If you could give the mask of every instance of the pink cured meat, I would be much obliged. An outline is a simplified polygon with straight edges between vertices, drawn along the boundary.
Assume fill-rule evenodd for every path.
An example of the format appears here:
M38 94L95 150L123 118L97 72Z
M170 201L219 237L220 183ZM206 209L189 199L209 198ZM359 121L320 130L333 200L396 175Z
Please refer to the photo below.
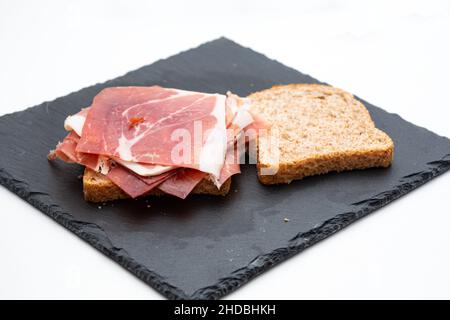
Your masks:
M133 198L140 196L150 191L166 179L175 174L177 170L172 170L156 176L146 177L137 176L125 168L117 164L112 167L106 175L118 186L126 193ZM73 131L66 136L66 138L58 146L54 152L61 160L68 162L81 164L94 171L98 171L99 167L99 155L81 153L76 151L76 147L80 137Z
M66 130L75 132L78 136L78 138L77 143L79 140L79 135L81 135L87 115L90 110L91 106L83 109L79 112L66 118L65 125ZM143 163L139 164L140 168L143 168L147 170L151 170L155 168L161 166L149 164L141 164ZM127 167L127 163L120 163L124 166L133 171L133 167ZM65 161L67 160L62 159ZM83 153L86 154L88 153Z
M175 174L177 170L170 171L157 176L147 177L141 177L134 174L127 169L119 165L112 167L107 176L110 180L120 188L131 197L134 198L143 195L147 193L168 179Z
M240 171L239 156L239 150L231 146L230 145L226 152L225 162L224 166L221 172L220 178L217 185L219 187L229 178L233 175L238 174L242 171Z
M251 134L245 134L248 139L254 139L259 135L259 131L262 130L266 130L270 128L270 124L262 118L252 112L251 113L253 118L253 122L247 126L244 130L244 132L248 132L249 133L251 132Z
M189 194L202 179L206 177L205 173L196 170L182 169L174 176L168 179L158 186L158 188L166 193L176 196L183 199L187 197ZM220 177L216 184L219 189L222 184L232 176L241 172L240 169L238 150L234 146L234 138L238 128L234 129L228 133L227 142L228 140L228 146L225 157L225 162L220 174ZM236 115L227 106L226 113L226 123L228 128L232 128L232 121Z
M109 179L131 197L135 198L147 193L168 179L171 180L160 189L163 191L178 197L185 198L192 190L206 175L200 171L192 170L175 169L156 176L145 177L136 175L119 164L111 167L110 171L106 174ZM54 154L66 162L77 163L83 165L92 170L97 171L98 155L90 154L84 154L76 151L76 147L79 140L78 135L72 130L58 146ZM177 176L171 179L169 178L175 175Z
M182 199L185 199L202 179L206 177L205 173L197 170L189 169L179 169L177 173L166 180L159 185L157 188L164 192L178 197Z
M57 156L61 158L65 161L71 163L76 163L78 162L78 158L75 151L79 138L73 131L66 136L62 142L58 143L58 144L54 152Z
M143 163L185 167L200 169L198 158L204 143L208 137L208 132L217 127L219 122L226 119L218 119L214 114L220 99L225 99L224 96L169 89L155 86L151 87L121 87L104 89L95 98L86 118L81 138L76 151L87 153L106 155L128 161ZM171 138L175 130L180 129L194 136L195 122L201 122L201 131L203 135L201 143L191 143L194 148L191 152L189 161L173 161L172 152L180 142ZM223 110L223 118L225 118L225 110Z
M104 155L111 151L110 134L100 130L103 124L107 123L106 128L119 127L121 138L125 137L128 141L136 136L140 136L129 150L128 155L135 161L134 147L142 140L147 138L143 132L150 135L155 145L166 149L167 136L163 143L154 137L159 133L163 138L167 133L167 129L181 128L193 131L193 127L186 126L186 120L191 123L196 120L202 120L202 131L206 131L214 127L218 119L211 116L218 96L156 87L145 88L139 87L107 88L95 98L93 106L82 110L76 116L84 120L76 127L69 127L65 129L82 132L81 143L78 135L72 131L55 151L55 155L68 162L76 162L97 171L99 164L99 159L105 159L107 164L109 157ZM184 199L207 174L198 170L178 168L159 175L146 177L137 175L121 165L117 164L106 175L123 190L132 197L136 197L146 193L156 187L167 193ZM227 128L232 129L229 133L228 140L228 148L225 155L225 162L220 173L220 178L214 181L219 188L229 177L240 172L238 150L232 147L235 137L243 128L236 126L232 123L240 107L239 98L230 94L226 100L235 103L237 107L233 109L226 102L224 119ZM95 116L93 121L89 122L89 116L96 105L96 101L104 110ZM258 129L266 127L264 123L259 121L253 114L255 122L244 129ZM156 161L153 153L148 163L141 164L151 168ZM149 110L153 111L154 120L145 112ZM120 149L112 143L114 150L120 154ZM199 165L195 163L194 154L191 160L194 167ZM113 114L121 111L121 118ZM153 126L155 122L160 124L160 128ZM126 97L125 101L118 99L118 97ZM84 147L79 146L86 139ZM181 112L177 112L181 108L186 108ZM136 156L140 157L139 148ZM166 113L160 112L162 107ZM178 127L183 119L182 123L182 127ZM92 153L81 152L86 150ZM156 154L159 159L161 154ZM105 97L100 96L104 93Z
M177 174L166 180L162 184L157 187L166 193L176 196L183 199L186 198L189 194L202 179L206 177L206 174L197 170L189 169L179 169ZM225 162L220 174L220 177L216 184L219 189L222 184L232 176L232 175L240 173L240 168L238 151L230 144L226 151Z
M77 163L85 166L93 170L98 170L99 160L99 156L97 155L80 153L76 151L77 144L79 140L79 136L75 132L71 131L65 138L61 143L59 143L55 151L56 156L60 157L64 161L71 163Z
M192 169L179 169L177 174L166 180L162 184L157 187L166 193L176 196L183 199L194 189L201 180L208 175L200 171ZM221 171L220 178L216 184L218 188L233 175L240 173L240 169L239 158L233 155L234 152L238 152L232 147L228 148L225 160L226 161Z
M196 170L188 169L180 169L177 174L166 180L162 184L158 186L158 189L174 196L185 199L207 174ZM218 188L229 178L233 175L240 173L239 156L236 156L237 152L232 146L234 139L234 129L228 136L227 141L230 142L225 157L225 162L220 174L220 178L216 184ZM231 112L231 109L227 107L226 112L226 121L227 127L230 127L235 114Z

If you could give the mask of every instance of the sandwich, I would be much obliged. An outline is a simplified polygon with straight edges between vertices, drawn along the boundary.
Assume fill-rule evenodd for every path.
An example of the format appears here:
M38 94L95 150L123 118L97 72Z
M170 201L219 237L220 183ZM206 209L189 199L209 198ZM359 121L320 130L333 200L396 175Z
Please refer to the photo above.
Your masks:
M84 165L83 184L84 199L93 202L100 202L153 195L158 196L169 194L183 199L192 194L227 195L230 189L232 176L239 173L241 156L253 141L255 146L257 174L261 184L281 184L319 174L377 167L389 167L393 161L394 143L388 135L376 127L368 111L361 102L345 91L327 85L309 84L293 84L273 87L242 98L230 93L226 95L202 93L154 86L150 87L117 87L104 89L94 98L91 106L65 119L64 127L69 133L47 157L51 160L58 158L69 163Z
M126 198L135 198L148 195L161 195L168 194L184 199L190 194L226 195L230 190L231 176L240 173L238 141L249 141L248 132L252 132L252 139L256 139L256 133L267 124L251 112L247 100L230 93L226 95L204 93L153 86L149 87L118 87L106 88L96 95L90 106L66 118L64 125L69 134L48 155L49 160L59 159L69 163L76 163L85 167L83 178L83 192L86 201L101 202Z

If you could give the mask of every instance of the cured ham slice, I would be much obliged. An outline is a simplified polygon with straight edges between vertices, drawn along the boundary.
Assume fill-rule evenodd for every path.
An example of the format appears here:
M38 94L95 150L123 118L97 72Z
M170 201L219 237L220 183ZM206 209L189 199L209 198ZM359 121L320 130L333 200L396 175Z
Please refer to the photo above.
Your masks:
M161 174L161 173L169 171L176 167L141 163L126 161L119 158L113 157L112 159L116 162L127 168L137 174L141 176L152 176ZM66 119L64 125L65 129L69 131L73 130L79 136L81 136L83 127L88 113L90 109L90 107L83 109L75 115L69 116Z
M239 136L244 129L249 132L248 137L255 137L254 132L262 128L266 128L267 124L251 113L250 108L249 100L241 98L228 92L227 94L225 111L226 119L228 150L232 141L238 140ZM140 176L154 176L174 169L176 166L169 166L149 164L127 161L113 156L112 159ZM74 130L80 137L90 107L83 109L75 115L67 117L64 125L67 130ZM218 179L215 180L218 187L229 177L234 174L240 173L238 161L231 168L229 154L226 163L228 163L227 168L223 167ZM225 175L222 171L229 173ZM235 157L236 161L240 158ZM227 177L224 181L224 177Z
M191 168L219 177L223 165L226 149L225 102L225 96L216 94L206 94L173 89L167 89L155 86L153 87L122 87L105 89L96 96L87 115L80 141L77 147L77 151L87 153L100 154L132 162ZM191 146L190 150L182 149L182 156L174 156L174 150L178 150L180 145L180 137L190 141L181 141L182 147ZM191 140L199 135L199 141Z
M55 151L51 153L51 157L55 156L60 158L64 161L71 163L77 163L85 166L88 168L106 175L127 194L133 198L143 195L156 187L163 181L176 173L176 170L169 171L156 176L147 177L137 176L122 166L116 164L111 166L109 159L103 156L78 152L75 150L80 137L72 130L66 137L57 147Z
M225 159L225 163L221 172L221 174L219 178L215 183L218 188L233 175L238 174L242 171L240 171L239 157L240 157L239 153L239 149L235 148L235 144L232 144L228 147Z
M155 188L177 172L167 172L163 174L157 176L149 177L142 178L137 176L122 166L119 165L112 168L107 175L110 180L118 186L126 193L133 198L143 195Z
M77 163L85 166L97 172L105 174L109 171L109 163L108 158L102 156L77 152L76 149L79 140L79 136L73 131L71 131L62 142L57 145L56 149L49 154L49 158L59 157L64 161L70 163Z
M241 98L234 94L228 92L227 95L227 101L226 99L227 106L233 116L231 122L228 126L229 130L234 131L230 134L235 136L235 140L239 140L239 138L243 133L245 136L245 141L254 140L257 136L259 131L269 128L269 124L260 117L255 114L251 110L251 101L247 98Z
M113 158L113 160L137 174L144 177L154 176L174 169L177 167L172 166L168 166L149 164L139 163L127 161L125 161L119 158Z
M81 136L85 121L85 120L90 109L90 107L86 108L83 108L81 111L74 115L70 116L67 117L64 123L64 128L68 131L73 131L79 136Z
M207 178L211 179L218 188L234 174L240 173L238 140L245 130L265 128L266 124L250 111L249 100L240 98L230 93L226 95L210 94L154 87L122 87L105 89L96 96L91 106L66 119L63 127L71 133L48 155L49 159L59 158L67 162L80 164L105 175L126 193L133 198L146 194L154 188L183 199L188 196L201 180ZM179 159L177 153L173 151L182 151Z
M182 199L185 199L200 181L205 178L207 174L203 172L197 170L189 169L180 169L177 173L166 180L159 185L157 188L164 192L178 197Z

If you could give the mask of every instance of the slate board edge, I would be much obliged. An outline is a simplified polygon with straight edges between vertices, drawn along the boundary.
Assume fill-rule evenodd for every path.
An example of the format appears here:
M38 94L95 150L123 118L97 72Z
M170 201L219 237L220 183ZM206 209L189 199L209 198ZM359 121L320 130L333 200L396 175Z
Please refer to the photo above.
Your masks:
M222 36L222 37L205 42L199 45L179 52L175 54L171 55L166 58L162 58L152 62L149 64L129 71L112 79L109 79L103 82L98 82L94 84L86 86L70 92L62 96L57 97L52 100L47 100L37 105L32 106L16 111L0 114L0 117L13 117L16 115L34 108L44 108L48 105L56 102L61 99L65 99L84 90L87 90L94 87L101 85L107 85L107 84L115 81L141 69L149 66L155 64L163 62L171 58L193 50L195 50L213 43L219 41L224 41L234 45L238 46L255 54L257 54L277 63L282 67L286 69L300 74L310 79L311 83L323 84L327 84L327 83L319 81L308 74L304 74L293 68L285 65L277 60L268 57L264 54L256 51L248 47L246 47L232 40Z
M434 178L450 170L450 154L446 154L441 160L435 161L428 163L428 170L410 174L400 179L401 183L395 188L354 204L355 210L339 214L332 218L326 221L321 225L307 232L298 234L290 240L288 242L285 247L281 247L267 254L261 255L257 257L246 266L233 272L230 277L223 278L215 285L210 286L197 290L191 297L191 299L218 299L235 290L258 275L272 267L284 261L290 257L323 240L369 214L419 187Z
M422 185L428 181L450 169L450 154L446 154L441 160L428 163L429 170L411 174L401 179L403 181L396 188L354 204L356 210L339 214L333 218L326 221L320 226L305 233L300 233L287 242L286 247L281 247L269 253L256 257L248 265L233 272L229 277L223 278L216 284L199 289L190 296L173 286L156 273L146 268L129 256L127 252L120 248L115 247L106 234L100 227L94 224L76 220L71 214L62 211L58 205L46 205L40 197L50 197L46 194L31 191L26 183L15 179L3 169L0 169L0 183L8 189L44 213L113 260L169 299L218 299L240 287L259 274L316 243L330 236L370 213L382 207Z
M103 230L97 225L76 220L73 216L65 212L59 207L55 205L47 205L42 199L51 197L44 193L32 191L25 182L15 179L4 169L0 167L0 183L8 189L47 215L132 273L164 296L170 299L218 299L235 290L266 270L337 232L350 224L418 187L435 177L450 169L450 153L442 156L442 160L430 162L428 170L410 174L402 178L398 187L355 204L355 210L340 214L331 219L326 221L320 226L305 233L301 233L289 240L285 247L279 248L269 253L256 257L248 265L233 272L229 277L223 278L216 284L202 288L189 295L169 283L162 277L141 265L127 254L125 250L115 247ZM50 102L43 102L42 104L19 111L3 115L7 116L14 115L35 107L42 107ZM223 37L198 46L203 46L215 41L226 41L236 44L236 43ZM93 87L89 86L54 100L55 101L76 93L81 90ZM286 69L298 71L282 64L272 58ZM313 82L322 83L312 77L308 76ZM115 79L96 84L106 84ZM261 55L249 48L241 46L246 49ZM161 59L154 62L156 63L167 59ZM181 51L179 54L190 50Z
M15 179L4 169L0 167L0 184L29 203L36 208L76 235L132 273L164 296L170 299L187 299L189 298L183 291L176 288L165 281L163 277L145 267L133 259L126 251L121 248L115 247L102 228L95 224L77 220L69 213L65 212L57 205L47 205L43 198L52 198L46 193L32 191L26 182ZM46 203L52 203L51 200Z

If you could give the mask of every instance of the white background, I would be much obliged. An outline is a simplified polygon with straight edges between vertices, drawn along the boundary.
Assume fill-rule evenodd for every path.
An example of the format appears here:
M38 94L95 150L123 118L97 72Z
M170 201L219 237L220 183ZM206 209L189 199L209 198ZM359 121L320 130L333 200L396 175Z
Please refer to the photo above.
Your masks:
M34 1L0 0L0 114L9 113L58 97L92 84L110 79L136 68L221 36L226 36L308 74L358 95L388 111L398 113L406 119L450 138L449 111L450 1L223 1ZM450 173L437 179L259 277L227 297L237 299L384 298L450 298L450 218L449 205ZM160 295L91 247L4 188L0 188L0 298L117 298L162 299Z

